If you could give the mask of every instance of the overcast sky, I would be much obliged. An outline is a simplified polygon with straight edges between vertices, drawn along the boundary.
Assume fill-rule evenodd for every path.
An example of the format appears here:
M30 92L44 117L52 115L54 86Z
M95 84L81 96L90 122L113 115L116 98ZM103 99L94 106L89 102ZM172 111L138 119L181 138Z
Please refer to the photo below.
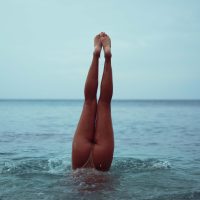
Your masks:
M112 41L114 88L114 99L200 99L200 0L130 0L118 1L102 0L98 1L86 0L1 0L0 5L0 98L49 98L53 99L64 98L70 99L83 98L83 90L85 80L92 56L94 35L102 31L110 35ZM104 57L102 53L100 64L100 79L102 74Z

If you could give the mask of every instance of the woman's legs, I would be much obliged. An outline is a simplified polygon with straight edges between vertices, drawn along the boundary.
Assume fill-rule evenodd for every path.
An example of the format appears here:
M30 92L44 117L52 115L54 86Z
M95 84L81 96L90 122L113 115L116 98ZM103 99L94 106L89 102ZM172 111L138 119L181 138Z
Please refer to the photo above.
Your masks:
M95 50L94 50L92 62L89 70L85 85L84 93L85 95L85 99L81 116L74 136L72 147L72 165L73 169L79 168L83 166L86 162L88 159L93 145L94 139L95 126L96 116L97 103L96 96L98 84L98 68L100 53L102 47L99 34L97 35L94 40L95 46Z
M104 171L109 170L110 167L112 162L114 149L114 140L112 123L111 112L111 105L110 105L112 97L113 91L112 71L111 64L111 51L110 47L111 45L110 38L105 34L103 34L102 38L101 36L101 41L103 45L105 54L105 59L104 70L101 84L101 88L100 97L98 102L97 111L96 127L95 134L95 144L93 150L93 161L96 169Z

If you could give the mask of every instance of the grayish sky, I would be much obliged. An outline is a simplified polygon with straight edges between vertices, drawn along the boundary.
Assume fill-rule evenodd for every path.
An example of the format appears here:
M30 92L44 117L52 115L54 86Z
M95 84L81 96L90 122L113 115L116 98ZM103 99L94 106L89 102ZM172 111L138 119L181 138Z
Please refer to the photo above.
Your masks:
M137 99L182 99L200 98L200 0L131 0L117 1L103 0L99 1L85 0L81 1L73 0L1 0L0 5L0 98L83 98L83 87L92 56L94 35L102 31L106 32L111 36L113 57L114 93L114 99L132 98ZM100 65L100 79L102 73L103 59L102 54Z

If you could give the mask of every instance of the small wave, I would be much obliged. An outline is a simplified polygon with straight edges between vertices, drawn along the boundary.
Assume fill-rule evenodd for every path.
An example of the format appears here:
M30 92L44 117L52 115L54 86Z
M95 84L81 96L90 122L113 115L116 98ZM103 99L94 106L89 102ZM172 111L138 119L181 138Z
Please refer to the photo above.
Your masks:
M58 174L63 174L71 170L71 164L69 164L69 158L52 158L48 159L40 158L32 158L28 157L26 158L14 159L11 161L4 162L3 166L0 167L0 173L3 174L18 174L16 175L25 174L35 174L39 173ZM156 159L149 159L143 160L131 158L114 158L114 160L111 168L111 172L114 171L119 171L124 172L129 171L133 172L144 171L149 171L163 169L168 169L172 167L168 161L163 161ZM87 170L83 169L79 169L79 170L72 172L75 173L87 173ZM98 171L94 171L94 172L98 174L99 173ZM92 172L89 169L88 173Z
M119 170L132 171L148 171L164 169L169 169L171 168L171 164L167 161L163 161L158 159L145 159L145 160L130 158L116 158L112 168L115 170Z
M23 174L40 173L60 174L64 173L69 167L65 161L63 160L65 159L39 159L34 158L30 159L31 158L22 160L22 159L15 161L4 162L4 164L0 170L0 173L3 174L14 174L19 175Z
M4 152L0 152L0 157L1 155L4 156L11 156L16 154L17 153Z
M170 200L168 199L173 200L199 200L200 198L200 191L190 191L192 192L181 193L167 194L156 197L149 198L145 200Z

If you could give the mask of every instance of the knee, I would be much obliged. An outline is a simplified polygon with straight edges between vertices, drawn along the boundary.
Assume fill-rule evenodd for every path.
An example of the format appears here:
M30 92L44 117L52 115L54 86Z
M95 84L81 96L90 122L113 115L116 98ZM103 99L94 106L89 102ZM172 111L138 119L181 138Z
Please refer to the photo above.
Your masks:
M110 105L112 99L112 95L110 92L110 95L106 94L107 95L102 94L100 95L98 103L99 102L101 104L106 105Z
M96 96L98 83L94 83L96 84L91 84L90 87L85 87L84 91L84 95L86 102L87 100L90 101L95 101L96 100Z
M86 106L90 106L95 107L97 106L97 99L96 98L92 99L94 98L89 98L85 99L84 105L85 104Z
M103 98L100 97L98 101L98 107L101 107L105 108L110 109L111 99Z

